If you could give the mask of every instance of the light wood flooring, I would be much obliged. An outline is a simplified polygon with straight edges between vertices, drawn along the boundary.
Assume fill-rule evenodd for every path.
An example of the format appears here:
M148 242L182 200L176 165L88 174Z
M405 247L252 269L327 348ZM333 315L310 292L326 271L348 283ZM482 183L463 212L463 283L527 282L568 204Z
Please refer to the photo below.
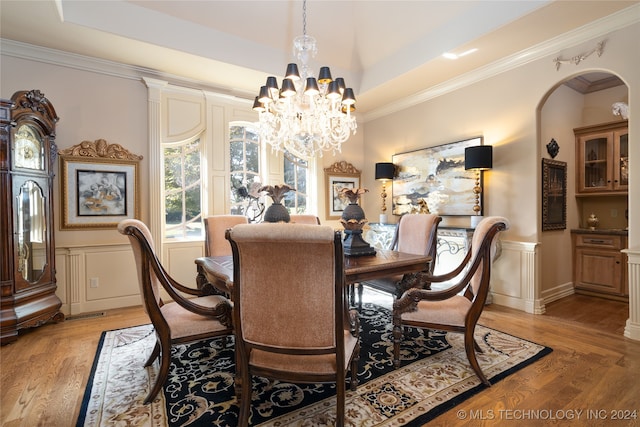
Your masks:
M584 296L574 295L548 305L546 315L532 315L496 305L488 306L482 314L481 324L551 347L554 351L548 356L495 384L433 420L428 426L518 426L554 425L565 426L640 426L640 342L623 338L622 333L628 314L628 304ZM55 325L47 325L22 334L18 341L0 349L1 387L0 425L5 427L26 426L66 427L75 425L101 331L148 323L147 318L140 307L108 311L105 316L71 320ZM631 418L635 412L635 419L611 420L615 416Z

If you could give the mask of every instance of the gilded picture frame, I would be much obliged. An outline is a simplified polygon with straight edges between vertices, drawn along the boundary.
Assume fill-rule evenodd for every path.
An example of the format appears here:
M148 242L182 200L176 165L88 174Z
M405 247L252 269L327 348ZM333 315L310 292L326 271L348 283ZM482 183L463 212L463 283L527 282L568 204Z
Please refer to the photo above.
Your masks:
M81 145L75 146L60 152L61 184L61 221L60 226L61 230L84 229L115 229L120 221L126 219L139 218L140 205L139 200L139 161L142 157L118 150L119 156L97 156L96 153L106 152L100 148L110 147L103 139L95 142L84 141L84 149L78 149Z
M542 231L561 230L566 229L566 213L567 173L567 163L559 161L542 158Z
M351 164L345 161L340 161L325 169L325 188L326 220L336 220L340 219L348 201L340 196L340 189L347 188L355 189L360 188L361 171L357 169Z

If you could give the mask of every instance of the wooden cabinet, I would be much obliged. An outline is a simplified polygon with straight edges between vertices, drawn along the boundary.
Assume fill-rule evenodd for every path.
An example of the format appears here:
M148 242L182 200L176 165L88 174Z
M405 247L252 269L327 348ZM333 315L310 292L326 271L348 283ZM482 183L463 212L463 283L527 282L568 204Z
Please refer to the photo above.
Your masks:
M572 230L572 236L574 247L574 286L577 293L614 297L616 299L628 299L627 263L626 255L620 251L627 247L627 235L622 233L608 234L606 230L594 232L587 230Z
M0 208L3 213L0 223L2 246L0 266L0 342L4 345L17 339L19 330L38 326L51 321L62 321L64 317L60 310L61 302L56 295L54 228L53 213L53 190L54 163L57 152L55 141L55 124L58 118L53 107L39 90L16 92L10 101L2 101L2 130L0 142Z
M576 195L613 194L626 194L628 190L628 120L626 120L573 129L576 139Z

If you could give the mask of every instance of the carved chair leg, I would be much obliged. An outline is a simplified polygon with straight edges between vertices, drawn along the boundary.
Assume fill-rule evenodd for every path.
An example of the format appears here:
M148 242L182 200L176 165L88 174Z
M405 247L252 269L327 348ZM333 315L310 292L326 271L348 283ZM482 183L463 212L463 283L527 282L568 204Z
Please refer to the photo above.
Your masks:
M358 309L360 312L362 308L363 292L364 285L362 283L358 283Z
M403 334L403 329L401 324L397 324L394 318L393 335L393 343L394 349L393 347L394 361L393 359L394 368L396 369L400 367L400 345L402 340Z
M355 354L352 359L350 371L350 391L356 391L358 384L358 376L357 378L358 370L359 357L360 351L360 347L359 342L356 347Z
M144 366L145 367L151 366L160 353L160 345L158 341L156 341L155 345L149 357L145 363Z
M159 342L160 356L160 367L158 372L156 381L152 389L147 396L144 401L145 405L153 401L162 388L164 384L168 377L170 367L171 355L171 345L170 340L160 340L165 342Z
M477 360L474 349L477 345L473 336L473 329L469 333L469 328L465 333L465 350L470 364L472 368L482 383L488 386L491 386L491 384L482 371Z
M336 414L335 427L344 427L345 411L345 403L346 399L345 384L346 380L345 376L343 371L343 373L338 373L337 379L336 390Z

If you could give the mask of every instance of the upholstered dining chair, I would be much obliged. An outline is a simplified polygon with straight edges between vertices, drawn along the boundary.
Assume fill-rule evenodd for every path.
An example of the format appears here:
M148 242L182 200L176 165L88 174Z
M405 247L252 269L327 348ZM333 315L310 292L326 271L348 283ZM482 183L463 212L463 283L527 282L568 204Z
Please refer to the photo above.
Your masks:
M320 219L316 215L308 214L291 214L290 217L290 223L320 225Z
M238 225L226 233L233 249L234 279L233 295L237 369L240 373L240 407L239 426L247 426L250 417L252 393L252 376L302 383L336 383L337 399L335 426L344 426L346 374L350 370L350 389L355 390L357 386L357 365L359 357L359 326L357 312L348 310L344 286L345 281L341 235L329 226L301 224L264 223L252 225Z
M232 256L231 247L225 236L226 230L240 224L246 224L249 222L247 217L243 215L219 214L204 218L205 244L205 257L195 259L197 273L196 282L199 289L206 294L221 294L230 297L231 293L230 284L222 279L211 284L204 273L204 265L211 262L207 257Z
M399 219L394 236L389 249L407 253L432 256L432 260L430 264L427 273L433 273L433 269L436 262L437 237L438 227L442 219L440 216L433 214L405 214ZM374 280L371 280L360 283L358 289L360 304L362 300L362 286L364 285L394 295L394 297L400 297L405 289L399 285L404 276L401 274L393 276Z
M435 291L417 288L410 289L394 302L393 307L394 364L397 369L400 365L400 346L403 335L403 328L408 326L426 329L431 329L463 333L466 354L472 368L480 380L487 385L491 385L479 366L475 352L483 352L474 337L476 324L483 310L489 290L492 262L496 251L497 239L500 232L509 229L508 219L501 217L493 216L485 218L477 225L473 235L470 249L459 266L449 273L427 278L432 282L442 282L450 280L465 272L461 279L447 289Z
M232 254L231 247L225 236L226 230L240 224L248 224L248 218L243 215L213 215L208 217L204 218L205 237L205 256L226 256Z
M160 364L156 381L143 403L147 404L153 401L168 378L172 345L195 341L206 338L226 336L232 334L232 307L226 297L218 295L201 296L198 290L184 286L174 280L165 270L155 255L153 242L150 232L143 222L133 219L127 219L118 223L118 231L129 238L136 264L143 306L155 329L156 343L144 366L149 367L159 356ZM162 288L174 302L165 303L162 299L160 292ZM193 296L192 298L184 297L182 293Z

